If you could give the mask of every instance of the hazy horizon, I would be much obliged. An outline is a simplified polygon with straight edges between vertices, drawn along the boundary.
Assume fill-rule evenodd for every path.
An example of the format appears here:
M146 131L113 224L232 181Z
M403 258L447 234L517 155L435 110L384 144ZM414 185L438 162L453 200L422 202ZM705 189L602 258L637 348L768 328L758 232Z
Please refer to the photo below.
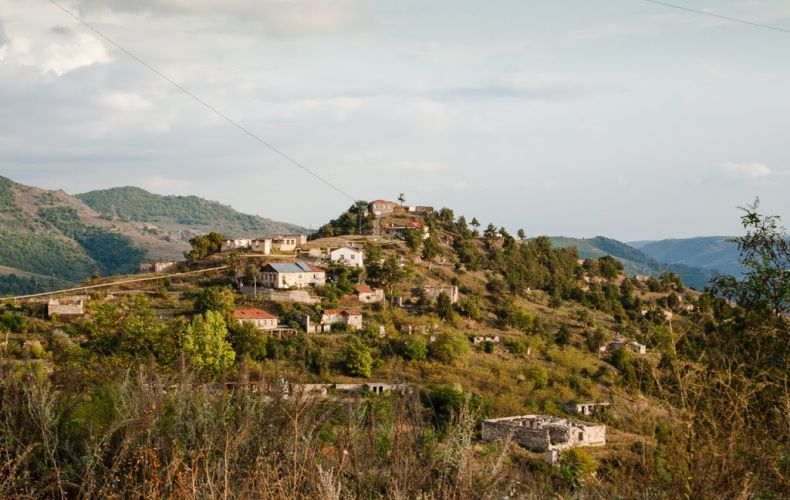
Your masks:
M625 241L741 234L738 208L760 196L763 212L790 217L790 178L785 131L790 129L790 69L775 62L787 59L788 35L637 1L501 2L484 6L474 2L390 2L351 0L192 0L145 0L132 7L121 1L74 0L63 3L110 37L258 135L359 199L390 198L405 192L408 203L451 207L459 214L536 235L605 236ZM51 4L0 0L0 159L0 173L18 182L73 193L130 185L160 194L195 195L227 204L240 211L315 228L346 208L351 202L278 157L179 92ZM683 5L790 28L790 4L776 0L686 1Z

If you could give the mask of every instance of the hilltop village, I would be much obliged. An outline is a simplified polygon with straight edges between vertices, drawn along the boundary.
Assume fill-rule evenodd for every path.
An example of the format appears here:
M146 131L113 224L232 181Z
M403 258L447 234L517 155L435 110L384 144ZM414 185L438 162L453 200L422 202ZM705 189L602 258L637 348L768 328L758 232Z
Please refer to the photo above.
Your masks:
M5 332L0 351L4 363L31 363L48 373L60 373L59 363L79 362L114 371L129 359L148 360L154 369L165 370L187 359L199 371L196 382L210 391L245 391L275 400L343 400L376 397L419 398L438 429L445 429L471 413L476 424L469 438L480 443L499 443L524 459L580 467L587 463L607 463L648 444L642 432L647 422L673 421L677 416L649 399L650 371L678 342L678 331L687 331L692 319L709 308L701 294L685 288L676 276L627 276L613 257L580 260L573 249L552 249L546 238L513 237L504 229L455 216L452 210L380 200L356 204L311 235L225 237L217 232L195 237L184 261L146 261L137 276L97 278L72 292L4 301ZM82 384L70 378L61 384Z

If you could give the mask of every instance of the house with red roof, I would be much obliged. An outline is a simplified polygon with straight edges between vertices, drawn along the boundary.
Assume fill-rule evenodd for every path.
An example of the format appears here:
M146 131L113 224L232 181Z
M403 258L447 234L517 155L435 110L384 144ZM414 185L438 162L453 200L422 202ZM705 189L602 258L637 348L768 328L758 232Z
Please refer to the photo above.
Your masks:
M260 309L252 308L248 309L237 309L233 311L232 316L239 322L252 324L257 328L263 330L274 330L278 328L278 317Z
M383 289L375 289L366 284L359 284L354 286L355 294L359 302L366 303L375 303L383 301L385 297Z

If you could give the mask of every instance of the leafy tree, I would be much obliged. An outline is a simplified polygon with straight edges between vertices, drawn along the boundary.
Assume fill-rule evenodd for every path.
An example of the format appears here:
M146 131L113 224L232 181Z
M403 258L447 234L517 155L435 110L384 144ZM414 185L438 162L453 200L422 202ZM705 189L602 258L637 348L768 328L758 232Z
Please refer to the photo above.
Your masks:
M428 345L423 335L416 334L408 337L400 342L398 346L398 351L405 360L410 361L421 361L427 358L428 350Z
M403 206L406 200L405 195L402 193L400 193L398 197L398 200L401 206Z
M227 287L213 286L201 290L197 295L194 306L196 311L201 314L211 311L216 311L223 315L227 315L233 310L235 303L235 297L233 291Z
M621 262L617 260L612 257L607 255L599 258L598 260L599 268L601 276L609 280L616 278L619 272L623 270L623 266Z
M406 243L410 250L414 252L418 251L423 242L422 235L420 231L413 229L407 229L404 233L404 238Z
M369 348L360 340L354 337L346 346L344 357L344 362L347 373L352 376L368 378L372 375L373 357Z
M228 339L239 357L247 353L254 360L260 361L266 358L267 354L267 338L266 334L252 324L248 322L231 321L228 325Z
M497 230L495 226L491 223L489 223L483 234L485 239L490 240L496 239L495 238L497 234Z
M443 291L437 296L436 311L440 318L447 320L452 320L454 312L452 302L449 296Z
M209 234L197 236L189 240L191 250L186 255L187 260L191 262L196 262L221 251L222 241L226 238L221 234L217 232L210 232Z
M431 357L444 363L452 365L465 360L471 352L468 339L464 336L457 332L444 332L437 337L436 341L429 345L429 353Z
M440 219L446 224L452 224L455 218L453 210L449 208L445 207L440 209L438 214Z
M424 241L423 245L423 249L422 258L430 262L434 260L441 252L441 247L436 237L433 233L429 238Z
M517 233L517 235L520 240L525 241L526 239L526 234L524 230L525 229L519 229Z
M184 351L189 354L193 362L200 368L203 373L212 377L216 377L232 367L236 356L232 346L227 340L228 330L224 319L221 313L210 310L203 315L196 315L191 324L187 325L184 332Z
M558 345L562 346L569 345L571 337L571 332L570 328L566 325L561 325L557 334L556 333L555 341Z
M470 224L474 229L475 236L479 234L480 223L476 218L474 216Z
M741 264L746 268L745 279L739 281L731 276L723 276L714 281L714 292L735 301L753 315L780 317L786 316L790 310L790 244L787 239L787 231L781 224L781 219L776 216L766 216L758 213L759 199L756 199L753 205L743 208L744 214L741 218L742 225L746 230L746 235L733 240L738 246L741 257Z

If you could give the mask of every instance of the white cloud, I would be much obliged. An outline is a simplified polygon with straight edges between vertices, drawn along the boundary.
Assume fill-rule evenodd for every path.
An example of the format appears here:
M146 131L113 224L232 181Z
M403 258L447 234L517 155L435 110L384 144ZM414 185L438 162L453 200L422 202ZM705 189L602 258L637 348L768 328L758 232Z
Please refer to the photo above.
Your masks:
M729 179L736 180L749 180L762 179L772 176L772 171L767 165L760 163L743 163L727 162L721 166L722 170Z
M110 10L115 12L142 13L158 16L164 14L183 16L200 16L217 20L231 20L237 29L239 23L252 23L259 29L258 34L275 37L292 37L336 34L366 24L361 0L145 0L134 2L123 0L83 0L81 11L93 14L102 14Z

